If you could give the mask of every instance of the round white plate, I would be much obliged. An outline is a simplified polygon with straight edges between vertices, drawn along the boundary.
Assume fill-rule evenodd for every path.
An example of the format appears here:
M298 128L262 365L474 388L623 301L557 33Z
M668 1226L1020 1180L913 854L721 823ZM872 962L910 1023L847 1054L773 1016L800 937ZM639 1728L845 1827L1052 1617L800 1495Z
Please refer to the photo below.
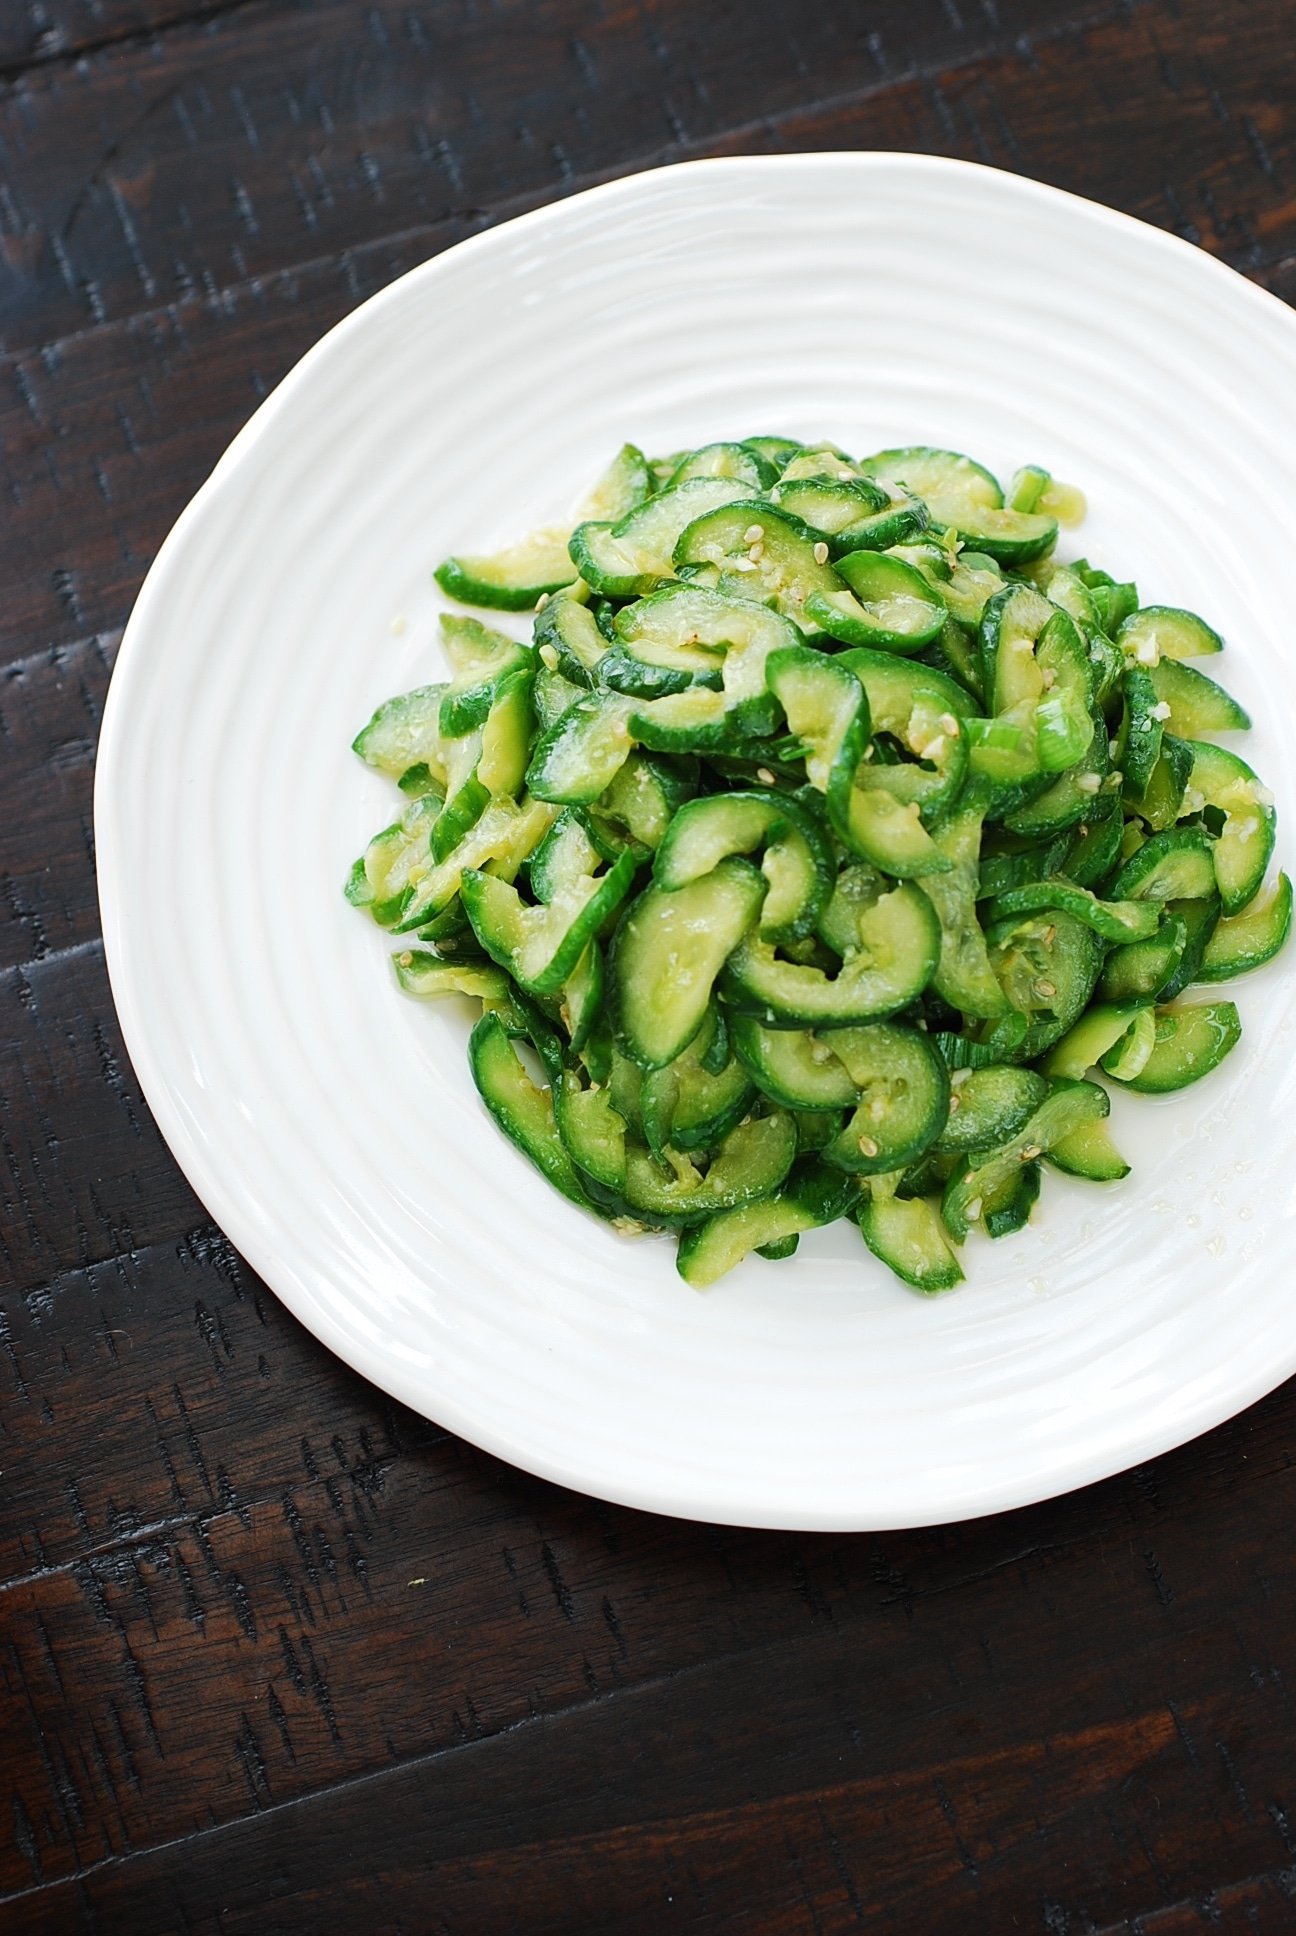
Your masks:
M826 435L857 451L920 440L965 449L1003 472L1032 459L1087 490L1092 516L1062 555L1086 551L1157 599L1195 608L1228 633L1227 682L1257 718L1250 755L1280 797L1280 854L1296 854L1290 548L1296 521L1296 320L1278 303L1181 241L1060 193L977 166L905 155L830 154L695 163L621 180L476 236L401 279L327 335L257 413L168 538L134 609L109 694L95 805L108 965L129 1051L162 1130L198 1193L252 1265L316 1336L400 1400L524 1468L611 1499L670 1513L777 1527L865 1529L937 1522L1040 1500L1173 1446L1246 1406L1296 1369L1293 1299L1296 953L1236 986L1245 1038L1221 1071L1176 1099L1115 1098L1114 1130L1136 1167L1122 1186L1086 1186L1049 1174L1035 1222L1012 1241L969 1244L965 1288L924 1301L874 1263L849 1224L807 1237L790 1263L751 1261L705 1296L682 1285L669 1239L623 1240L555 1195L493 1129L465 1067L468 1009L401 998L388 971L389 940L342 901L344 873L394 798L347 750L378 700L440 674L431 567L451 550L491 548L564 511L625 437L658 451L756 431Z

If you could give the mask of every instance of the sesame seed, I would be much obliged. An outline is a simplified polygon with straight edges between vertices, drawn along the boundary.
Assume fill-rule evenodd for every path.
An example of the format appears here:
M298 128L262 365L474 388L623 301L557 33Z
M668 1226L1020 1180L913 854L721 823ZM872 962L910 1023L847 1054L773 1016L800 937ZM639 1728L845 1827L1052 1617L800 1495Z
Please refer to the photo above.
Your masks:
M1025 1147L1021 1152L1021 1158L1023 1162L1033 1161L1042 1154L1042 1147L1036 1144L1032 1144Z
M740 573L753 572L756 568L755 564L747 555L733 559L733 568Z
M1037 994L1046 1000L1055 996L1057 991L1055 984L1045 979L1039 979L1034 984L1034 989Z
M980 1218L983 1207L982 1198L978 1197L971 1200L966 1207L966 1214L969 1222L973 1222Z
M827 563L829 555L829 548L826 542L820 540L814 545L813 554L816 563L822 565Z
M1082 838L1089 834L1090 830L1089 824L1083 821L1079 823L1078 832Z
M552 671L556 670L559 663L558 654L555 647L549 643L545 643L540 649L540 657L545 666Z
M757 769L757 778L763 784L769 786L774 784L775 780L775 775L769 768L762 766Z
M966 1082L973 1072L970 1067L960 1067L951 1072L950 1081L953 1086L958 1086Z
M943 732L947 737L954 738L958 737L960 729L958 719L951 713L945 713L940 716L938 723Z
M944 735L938 735L922 749L921 758L933 761L937 760L945 748L946 740Z
M752 523L743 534L743 542L749 546L763 539L764 535L764 530L762 525L758 523Z
M411 952L407 950L401 952L397 957L399 964L404 967L410 966L413 960L413 956Z
M536 612L542 611L549 601L550 595L548 592L542 592L538 597L534 608Z
M957 1091L953 1091L950 1096L949 1103L949 1113L953 1114L962 1106L960 1097Z
M873 1158L878 1154L879 1146L875 1140L866 1135L861 1135L858 1140L858 1145L861 1152L866 1158Z
M750 545L747 556L754 563L758 563L764 555L764 543L758 540Z
M1052 945L1056 937L1057 931L1056 926L1051 924L1045 930L1042 938L1045 945Z
M1101 786L1101 778L1097 773L1086 772L1077 776L1075 783L1077 789L1083 793L1091 795L1097 794Z

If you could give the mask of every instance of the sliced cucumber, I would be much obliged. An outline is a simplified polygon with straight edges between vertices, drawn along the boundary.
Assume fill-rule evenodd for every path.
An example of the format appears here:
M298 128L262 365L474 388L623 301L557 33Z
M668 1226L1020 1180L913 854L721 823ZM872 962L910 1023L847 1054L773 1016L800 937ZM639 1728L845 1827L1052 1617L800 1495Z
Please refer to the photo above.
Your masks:
M520 543L492 554L451 556L435 572L436 582L446 594L470 605L507 610L531 609L540 597L572 582L579 572L569 552L567 529L556 526L542 527Z
M685 1232L680 1242L677 1259L678 1272L694 1289L705 1289L738 1264L752 1249L768 1255L777 1245L779 1255L790 1254L781 1247L805 1231L830 1223L845 1212L855 1193L848 1179L812 1158L798 1161L777 1194L715 1216Z
M1258 893L1239 913L1220 920L1207 942L1196 978L1205 982L1224 981L1257 968L1271 960L1287 941L1293 923L1293 886L1286 873L1280 873L1268 889Z
M709 874L672 892L652 885L626 911L614 937L610 976L620 1035L627 1054L644 1069L660 1068L680 1054L697 1033L705 1018L713 984L724 963L757 920L768 883L748 862L730 857Z
M1201 805L1223 814L1223 826L1213 848L1214 870L1225 917L1240 912L1255 895L1267 871L1276 839L1276 818L1271 795L1248 765L1232 752L1203 741L1193 741L1193 770L1185 799L1185 807Z
M963 1272L947 1236L936 1201L918 1196L903 1199L895 1196L870 1199L862 1204L857 1217L861 1234L869 1250L905 1283L928 1294L952 1288L963 1280Z
M1230 1001L1215 1002L1158 1009L1155 1017L1155 1044L1138 1074L1127 1079L1126 1086L1143 1093L1170 1093L1197 1081L1216 1068L1241 1037L1241 1023L1236 1006Z
M903 884L880 898L859 917L860 948L846 959L834 978L817 967L777 958L772 945L748 933L726 961L721 984L727 1000L741 1012L753 1014L779 1026L836 1026L888 1017L923 992L939 958L939 926L931 906L915 885Z
M660 580L673 577L672 554L681 532L702 514L746 495L747 487L737 480L720 477L697 477L675 488L660 492L615 523L589 522L579 525L570 539L571 558L580 575L593 589L613 598L635 598L651 592Z
M1128 659L1150 668L1164 659L1179 660L1214 654L1222 650L1223 642L1219 634L1193 613L1164 605L1152 605L1137 609L1124 619L1115 634L1116 642Z

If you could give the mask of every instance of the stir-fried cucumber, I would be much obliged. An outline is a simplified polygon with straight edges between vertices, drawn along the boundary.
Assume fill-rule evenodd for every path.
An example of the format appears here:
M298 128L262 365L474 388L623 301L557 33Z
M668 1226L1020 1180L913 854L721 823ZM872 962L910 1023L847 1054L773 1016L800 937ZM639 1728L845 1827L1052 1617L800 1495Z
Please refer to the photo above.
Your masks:
M1289 876L1264 886L1277 835L1273 799L1248 763L1216 739L1248 730L1248 713L1193 661L1222 651L1221 636L1196 614L1155 602L1085 559L1056 560L1058 528L1083 514L1080 494L1029 463L1007 485L964 454L919 444L854 458L834 445L759 434L650 457L625 444L573 515L501 553L451 557L435 575L449 595L501 612L534 608L528 638L453 614L442 620L446 675L379 705L353 749L406 798L349 872L345 893L382 927L418 942L392 955L398 986L417 1000L449 995L480 1004L468 1065L504 1135L572 1202L624 1230L673 1230L683 1279L702 1290L751 1254L777 1260L826 1223L853 1218L870 1252L916 1291L942 1291L962 1280L957 1250L975 1227L994 1238L1020 1230L1034 1212L1044 1167L1111 1184L1130 1172L1109 1131L1106 1083L1160 1095L1209 1076L1240 1039L1237 1006L1191 994L1272 961L1293 925Z

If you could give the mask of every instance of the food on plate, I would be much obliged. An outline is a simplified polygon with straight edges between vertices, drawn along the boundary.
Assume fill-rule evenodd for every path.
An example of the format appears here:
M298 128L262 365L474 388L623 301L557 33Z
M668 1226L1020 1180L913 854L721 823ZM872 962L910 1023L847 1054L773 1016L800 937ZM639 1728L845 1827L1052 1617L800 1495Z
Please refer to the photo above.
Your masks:
M998 1238L1027 1222L1047 1168L1106 1183L1129 1173L1108 1129L1109 1085L1161 1095L1208 1075L1240 1038L1238 1008L1214 986L1270 961L1290 933L1293 889L1284 873L1265 885L1276 837L1273 797L1223 737L1246 731L1247 713L1200 664L1222 650L1211 626L1085 561L1057 562L1058 525L1083 515L1080 495L1031 465L1004 488L987 468L955 452L915 445L856 460L834 445L759 435L649 459L627 444L574 519L496 554L449 558L436 577L453 598L534 618L526 640L462 614L441 619L449 677L386 701L353 743L360 758L395 782L406 801L352 868L347 897L400 939L394 973L410 996L471 996L482 1009L467 1045L472 1076L493 1119L560 1193L623 1230L675 1230L680 1274L703 1288L751 1252L782 1259L808 1230L849 1217L874 1255L919 1291L944 1290L962 1279L958 1250L974 1228Z

